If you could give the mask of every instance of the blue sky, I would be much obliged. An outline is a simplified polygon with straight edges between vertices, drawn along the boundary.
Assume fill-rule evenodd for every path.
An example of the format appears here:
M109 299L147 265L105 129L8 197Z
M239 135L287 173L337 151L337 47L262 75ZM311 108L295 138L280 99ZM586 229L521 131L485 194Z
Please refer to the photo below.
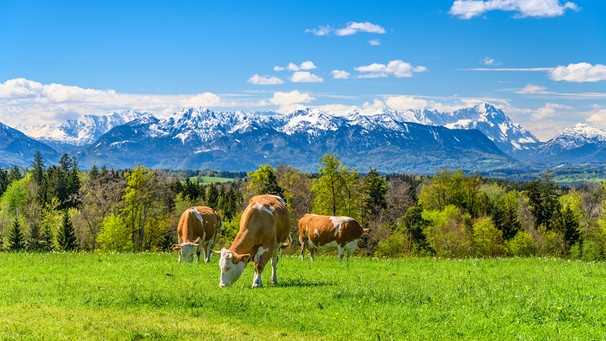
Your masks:
M425 108L449 111L483 102L489 102L501 108L515 121L544 141L577 122L606 128L606 2L599 0L521 0L341 1L54 1L0 0L0 121L11 126L57 122L83 114L108 114L114 111L133 109L165 114L190 106L202 106L217 110L273 111L287 112L301 105L337 113L355 110L370 113L385 109Z

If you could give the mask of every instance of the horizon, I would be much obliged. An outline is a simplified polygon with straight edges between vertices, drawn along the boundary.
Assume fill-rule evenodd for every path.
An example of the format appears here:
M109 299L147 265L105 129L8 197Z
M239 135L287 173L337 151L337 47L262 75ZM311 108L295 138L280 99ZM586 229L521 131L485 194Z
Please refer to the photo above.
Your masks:
M606 9L606 3L593 1L523 0L491 1L470 0L419 2L386 1L378 4L367 1L325 3L318 1L290 4L274 1L260 3L234 2L208 3L189 2L170 4L157 1L131 1L114 3L71 1L56 3L25 1L0 3L0 47L0 122L14 127L30 121L40 124L58 123L84 115L105 115L124 110L146 111L158 115L176 112L179 108L206 107L214 111L271 111L285 113L300 105L330 113L358 112L369 113L382 110L428 109L448 112L486 102L502 110L515 123L545 142L578 122L606 129L606 28L600 16Z

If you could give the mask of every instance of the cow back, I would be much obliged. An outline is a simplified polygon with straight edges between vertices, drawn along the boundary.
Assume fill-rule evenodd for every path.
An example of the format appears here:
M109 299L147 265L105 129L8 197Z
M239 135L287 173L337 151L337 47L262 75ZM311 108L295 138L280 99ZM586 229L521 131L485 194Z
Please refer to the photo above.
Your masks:
M178 225L178 235L181 243L194 242L197 238L201 238L200 243L211 240L216 234L221 225L221 218L212 208L205 206L196 206L188 209L182 213Z
M282 198L272 195L259 195L251 198L241 217L239 231L230 249L234 250L237 253L249 253L256 247L260 245L269 245L269 243L284 243L289 240L290 226L290 219L288 211Z

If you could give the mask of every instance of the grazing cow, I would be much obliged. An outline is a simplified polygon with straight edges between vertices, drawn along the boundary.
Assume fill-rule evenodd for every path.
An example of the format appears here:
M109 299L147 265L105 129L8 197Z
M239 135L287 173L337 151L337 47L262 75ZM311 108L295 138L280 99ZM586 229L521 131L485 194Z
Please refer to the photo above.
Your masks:
M355 219L344 216L327 216L311 214L305 214L299 221L298 225L299 233L299 241L301 244L301 259L304 259L305 250L306 246L310 252L310 257L313 261L316 249L338 249L339 261L341 263L346 249L348 261L351 254L358 245L358 241L361 239L362 235L368 231L368 229L364 229Z
M179 251L179 257L178 261L193 262L195 252L197 257L197 261L200 262L201 250L204 250L204 262L208 262L219 231L222 226L222 221L220 216L212 208L204 206L194 206L184 211L181 216L177 227L178 239L178 243L174 248Z
M280 247L288 246L291 242L290 231L290 218L283 199L273 195L259 195L251 198L241 217L239 231L229 249L224 248L219 252L221 256L219 266L221 270L220 287L231 286L241 275L249 261L253 261L255 273L252 285L253 288L262 286L261 274L270 259L272 264L272 283L277 284L276 267Z

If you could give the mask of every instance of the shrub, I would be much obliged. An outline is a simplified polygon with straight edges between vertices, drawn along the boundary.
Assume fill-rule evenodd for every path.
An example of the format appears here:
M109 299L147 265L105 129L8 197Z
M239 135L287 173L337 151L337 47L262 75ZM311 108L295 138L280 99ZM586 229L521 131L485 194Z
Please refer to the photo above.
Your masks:
M588 240L583 243L581 259L585 261L599 261L604 259L602 251L599 244L591 240Z
M101 250L104 251L108 251L129 252L133 251L133 245L130 232L122 218L113 214L104 218L100 232L97 237L97 241Z
M408 247L408 243L407 238L403 235L399 233L392 233L390 236L378 242L377 248L374 254L378 257L392 258L404 256Z
M521 257L536 256L538 253L538 248L529 232L525 231L519 231L507 244L507 248L509 255L514 256Z
M501 255L504 252L502 232L495 227L490 217L485 217L477 220L473 225L473 235L474 247L477 253L477 256L484 257L493 257Z

